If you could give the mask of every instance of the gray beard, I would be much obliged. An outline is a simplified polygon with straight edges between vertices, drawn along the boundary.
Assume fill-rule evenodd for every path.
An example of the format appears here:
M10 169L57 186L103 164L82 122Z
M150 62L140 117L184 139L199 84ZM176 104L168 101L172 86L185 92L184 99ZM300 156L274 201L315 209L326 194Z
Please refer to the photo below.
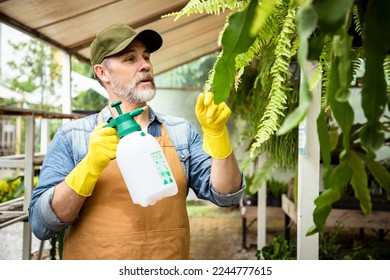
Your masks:
M112 76L111 85L113 92L127 101L131 103L145 103L153 99L156 93L154 81L153 76L149 73L145 73L138 76L129 84L125 83L121 83L117 80L116 76ZM137 88L137 84L145 78L149 78L152 84L149 88L139 89Z
M118 96L123 97L123 99L131 103L145 103L153 99L156 93L155 88L150 88L142 89L133 88L128 91L121 92L113 91L116 92Z

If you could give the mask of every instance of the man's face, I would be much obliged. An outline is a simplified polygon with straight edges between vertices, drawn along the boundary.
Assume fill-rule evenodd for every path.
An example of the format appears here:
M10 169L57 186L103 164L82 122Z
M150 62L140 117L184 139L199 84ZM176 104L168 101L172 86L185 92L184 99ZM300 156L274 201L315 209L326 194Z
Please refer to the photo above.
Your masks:
M149 101L155 97L155 88L152 65L150 59L150 54L141 41L135 40L127 47L125 52L121 55L110 58L107 69L109 73L111 90L117 95L132 103L144 103Z

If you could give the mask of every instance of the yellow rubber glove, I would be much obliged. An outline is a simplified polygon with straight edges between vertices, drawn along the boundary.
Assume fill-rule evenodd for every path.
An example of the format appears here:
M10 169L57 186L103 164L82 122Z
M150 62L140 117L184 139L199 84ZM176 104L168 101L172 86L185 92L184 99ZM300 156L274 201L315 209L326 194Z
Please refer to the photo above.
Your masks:
M226 124L231 114L230 108L223 102L218 105L214 104L214 96L211 92L205 94L201 93L198 97L195 112L199 122L201 124L203 132L203 148L211 157L218 159L223 159L228 157L232 152L227 128Z
M119 140L116 129L109 127L103 129L104 124L97 126L91 134L89 144L88 152L84 159L80 161L67 177L65 178L65 182L78 194L85 197L91 196L96 183L101 172L107 167L110 162L110 160L116 158L116 151Z

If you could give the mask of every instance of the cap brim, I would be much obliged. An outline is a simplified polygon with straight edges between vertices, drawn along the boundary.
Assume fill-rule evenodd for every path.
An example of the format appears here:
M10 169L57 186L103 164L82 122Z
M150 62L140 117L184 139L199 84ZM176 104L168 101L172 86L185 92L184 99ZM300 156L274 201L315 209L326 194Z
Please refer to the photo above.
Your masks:
M162 45L163 41L161 36L156 31L152 30L144 30L140 32L134 39L137 39L143 42L150 53L157 51Z

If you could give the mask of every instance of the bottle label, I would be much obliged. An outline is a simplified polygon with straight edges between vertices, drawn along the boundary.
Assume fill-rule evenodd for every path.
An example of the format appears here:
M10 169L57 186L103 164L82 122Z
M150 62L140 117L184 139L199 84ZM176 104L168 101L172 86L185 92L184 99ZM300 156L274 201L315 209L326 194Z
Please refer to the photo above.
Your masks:
M163 153L162 155L162 151L156 151L151 153L152 158L156 168L157 169L160 176L163 180L163 184L166 185L173 182L173 177L167 165Z

